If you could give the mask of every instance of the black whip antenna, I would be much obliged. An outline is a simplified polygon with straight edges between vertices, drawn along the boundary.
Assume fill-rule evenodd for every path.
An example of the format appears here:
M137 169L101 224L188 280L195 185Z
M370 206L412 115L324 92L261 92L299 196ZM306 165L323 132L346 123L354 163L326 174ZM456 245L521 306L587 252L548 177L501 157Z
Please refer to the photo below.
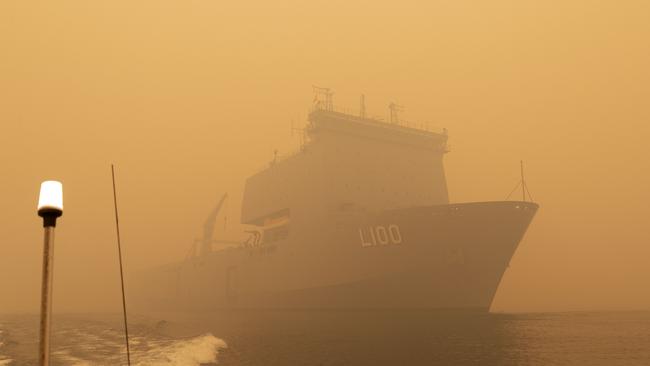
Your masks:
M125 335L127 362L129 366L131 365L130 358L129 338L128 331L127 313L126 306L125 294L124 281L120 235L119 222L117 200L116 188L115 179L115 171L114 166L115 165L111 164L112 181L115 215L116 228L117 236L117 241L119 260L121 287L122 300L124 323Z

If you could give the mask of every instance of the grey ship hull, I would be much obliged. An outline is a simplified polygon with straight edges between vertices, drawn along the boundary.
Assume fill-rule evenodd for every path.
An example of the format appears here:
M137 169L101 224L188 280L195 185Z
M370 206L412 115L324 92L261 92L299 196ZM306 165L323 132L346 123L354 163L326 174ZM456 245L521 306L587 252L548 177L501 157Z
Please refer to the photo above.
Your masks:
M289 237L257 247L246 247L221 250L192 260L158 269L141 278L141 286L137 291L141 305L149 309L168 310L261 309L417 309L453 308L488 311L503 274L538 208L534 203L509 201L440 205L389 210L378 214L350 213L301 222Z

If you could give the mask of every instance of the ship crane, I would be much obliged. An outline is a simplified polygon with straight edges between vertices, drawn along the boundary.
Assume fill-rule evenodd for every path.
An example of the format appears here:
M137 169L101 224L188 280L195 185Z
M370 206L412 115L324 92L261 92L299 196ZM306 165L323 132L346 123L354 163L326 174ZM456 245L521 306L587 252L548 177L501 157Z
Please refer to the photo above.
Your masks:
M227 193L225 193L220 200L214 209L210 213L206 219L203 229L203 237L201 243L201 254L205 255L211 252L212 248L214 229L216 222L216 218L220 211L223 205L227 198Z
M228 193L225 193L214 208L210 213L203 224L203 236L199 239L194 239L192 246L187 254L187 258L189 259L197 257L197 254L203 256L212 252L212 244L218 243L221 244L240 244L240 242L224 240L214 240L214 228L217 222L217 217L228 197ZM200 249L198 254L196 249ZM196 247L200 244L200 248Z

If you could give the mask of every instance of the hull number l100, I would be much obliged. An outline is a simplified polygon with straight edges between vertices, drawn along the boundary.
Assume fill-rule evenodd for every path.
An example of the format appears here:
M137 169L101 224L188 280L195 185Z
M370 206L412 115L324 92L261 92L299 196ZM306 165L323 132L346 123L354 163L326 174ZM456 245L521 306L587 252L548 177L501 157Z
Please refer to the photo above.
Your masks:
M372 226L358 229L360 241L362 247L367 247L394 244L402 244L402 238L399 226L395 224L391 224L387 226L378 225L380 226Z

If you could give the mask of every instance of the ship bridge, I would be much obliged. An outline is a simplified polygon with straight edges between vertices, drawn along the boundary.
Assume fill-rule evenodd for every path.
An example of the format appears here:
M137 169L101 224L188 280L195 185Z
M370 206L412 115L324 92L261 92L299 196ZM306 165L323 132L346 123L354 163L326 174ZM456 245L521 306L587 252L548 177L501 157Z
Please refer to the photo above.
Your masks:
M447 153L447 132L445 128L438 132L434 132L424 123L412 123L401 121L387 122L379 119L353 115L342 111L331 110L316 108L309 115L309 124L306 131L312 139L322 133L340 134L381 141L385 143L404 144L427 149L431 149Z

